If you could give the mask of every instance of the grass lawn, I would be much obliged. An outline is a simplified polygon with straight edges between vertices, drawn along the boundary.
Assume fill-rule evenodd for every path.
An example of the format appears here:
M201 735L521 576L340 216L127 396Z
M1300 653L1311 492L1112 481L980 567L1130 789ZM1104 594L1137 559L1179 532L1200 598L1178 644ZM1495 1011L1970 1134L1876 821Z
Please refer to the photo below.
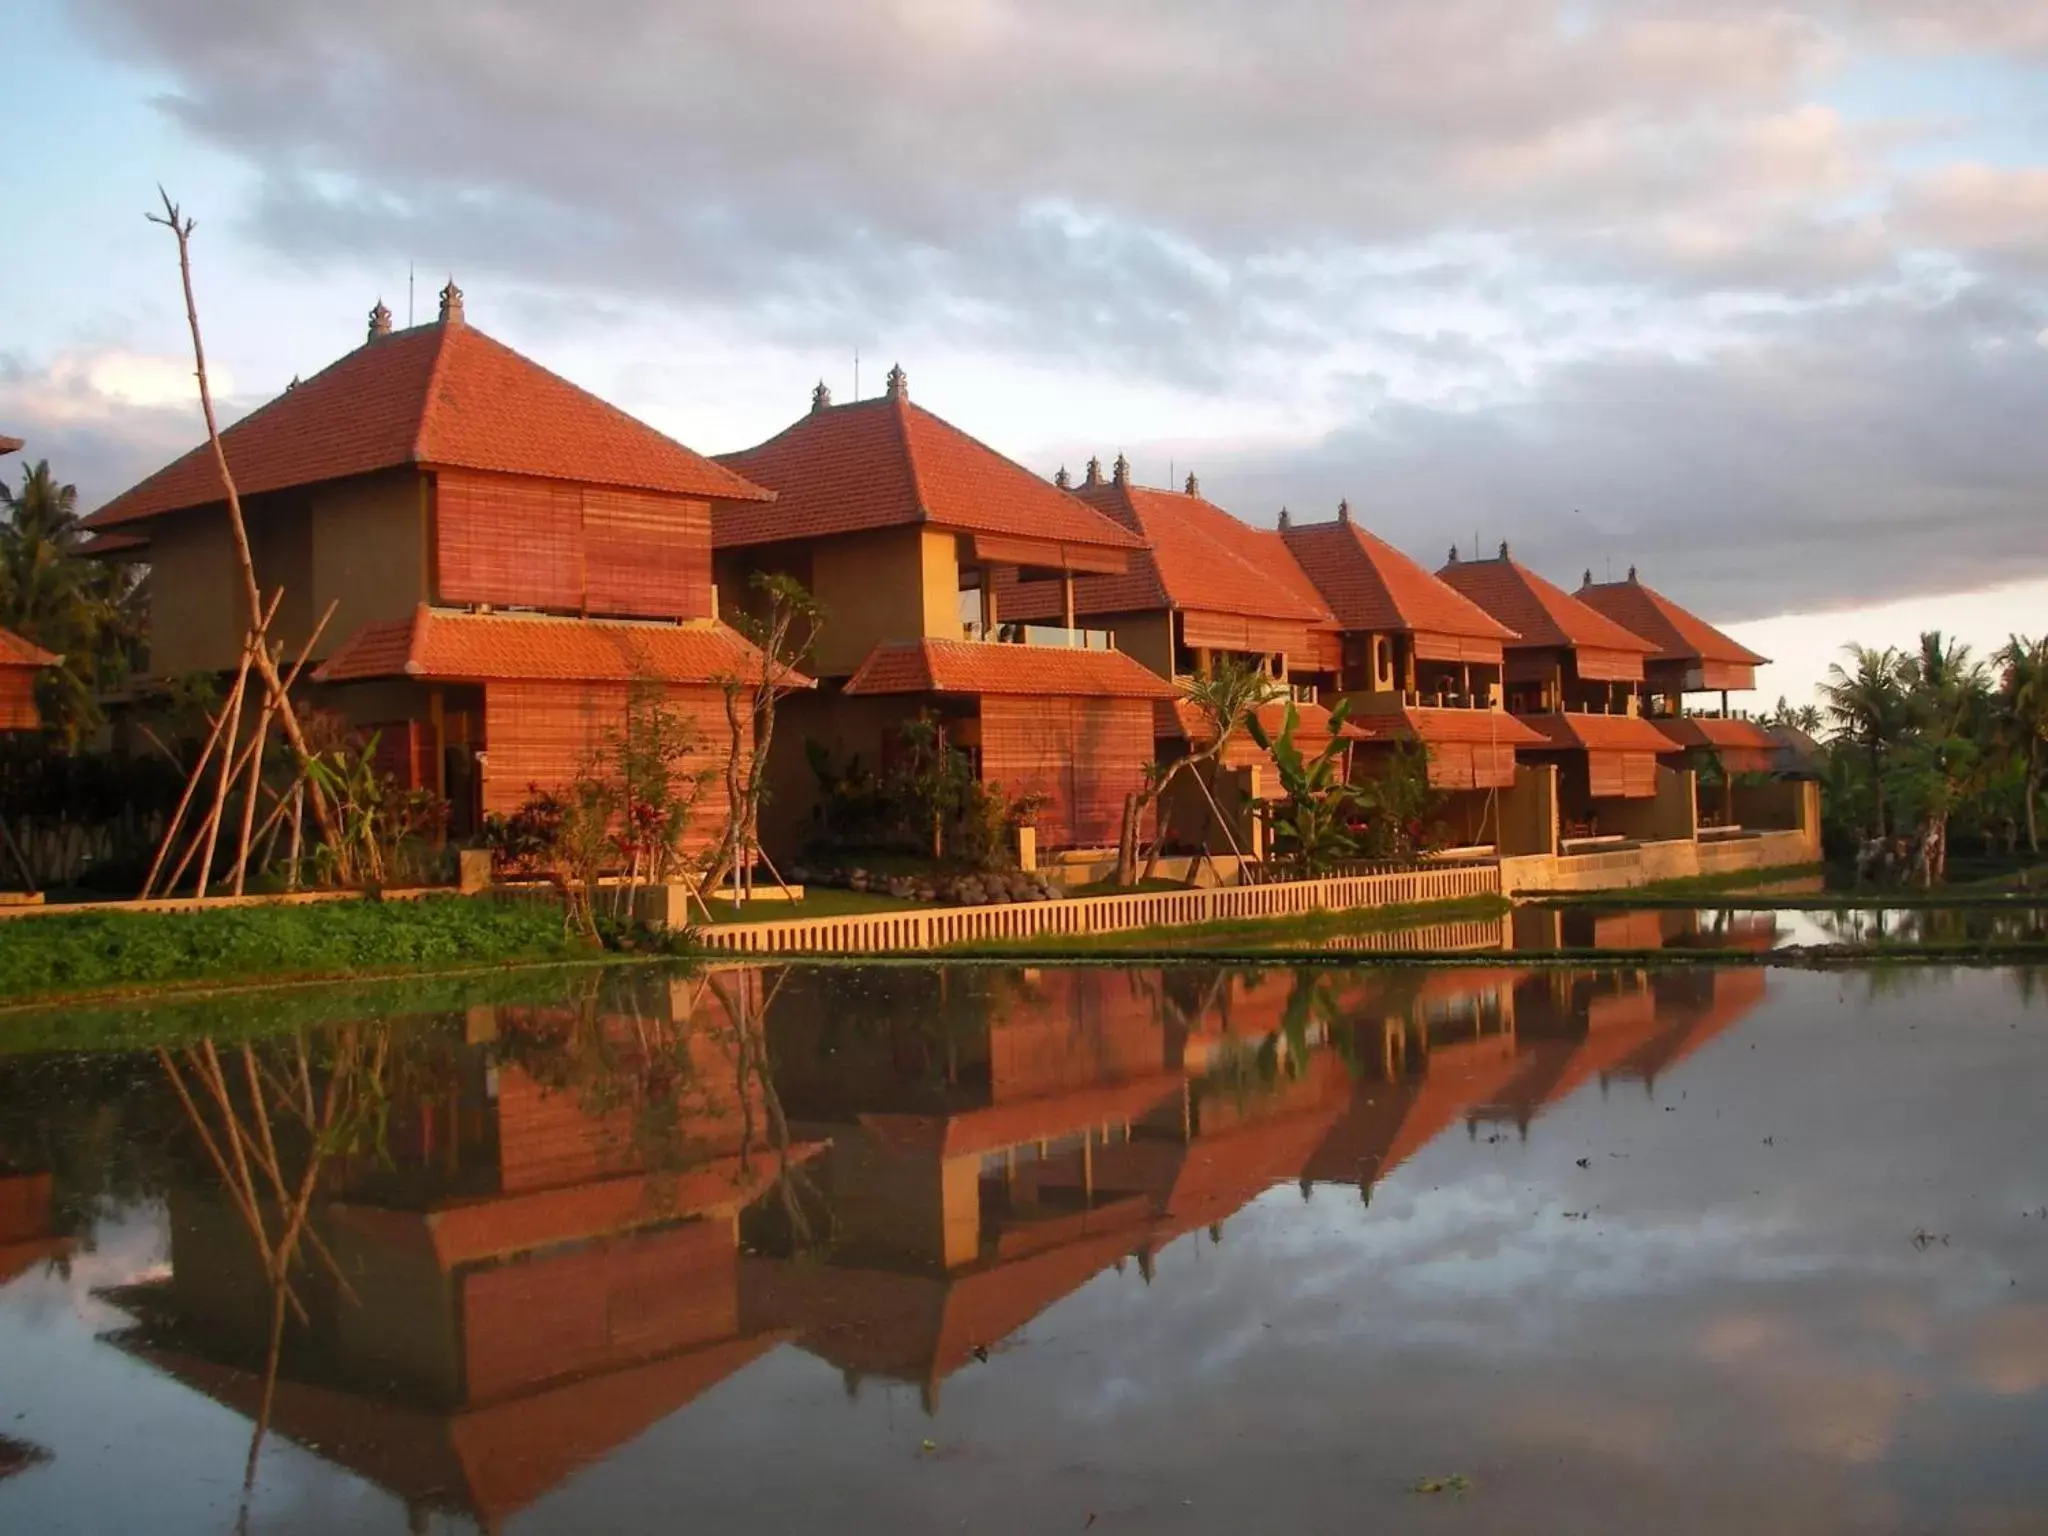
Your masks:
M50 912L0 921L0 1007L52 1000L296 980L359 977L584 958L592 951L566 932L560 907L549 901L448 896L401 901L364 900L167 912Z
M714 923L755 922L831 917L914 910L936 910L943 903L929 903L872 892L861 892L829 887L807 887L802 901L759 900L741 905L715 899L706 903Z

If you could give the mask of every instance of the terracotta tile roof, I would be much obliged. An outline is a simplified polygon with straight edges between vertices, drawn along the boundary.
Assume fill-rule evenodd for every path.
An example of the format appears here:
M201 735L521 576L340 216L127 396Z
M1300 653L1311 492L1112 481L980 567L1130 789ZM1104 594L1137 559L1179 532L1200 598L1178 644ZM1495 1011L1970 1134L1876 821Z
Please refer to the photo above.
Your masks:
M22 439L0 434L0 455L10 454L18 451L25 445Z
M0 667L17 668L39 668L57 665L61 658L42 649L25 638L0 627Z
M1173 687L1123 652L927 639L883 644L870 653L844 690L849 695L934 693L1156 699L1173 697Z
M1542 747L1548 739L1530 727L1523 719L1500 710L1420 707L1404 707L1393 712L1353 714L1349 721L1365 739L1380 741L1416 738L1426 743Z
M1174 609L1323 625L1335 623L1330 608L1274 530L1254 528L1198 494L1119 483L1114 479L1075 487L1073 494L1148 543L1149 551L1134 556L1126 576L1085 576L1075 582L1076 613L1093 615ZM1009 583L998 588L998 611L1006 617L1050 618L1058 615L1063 598L1056 583Z
M513 680L626 681L652 676L668 682L708 682L729 676L747 677L762 653L726 625L704 622L675 625L514 614L475 614L421 607L410 618L362 625L314 675L317 682L337 682L390 677L471 681ZM792 673L789 687L811 686L810 679Z
M1565 713L1525 715L1517 717L1545 740L1543 744L1553 749L1583 749L1605 751L1667 753L1673 749L1669 740L1651 721L1638 716Z
M1197 746L1212 740L1215 733L1209 716L1189 699L1179 698L1155 706L1155 738L1184 739ZM1318 704L1297 704L1296 743L1317 748L1331 739L1330 710ZM1270 738L1277 738L1284 726L1286 705L1284 700L1259 706L1255 715ZM1356 720L1347 721L1341 733L1346 739L1364 739L1366 733L1358 729Z
M240 494L250 495L408 465L444 466L660 492L705 499L766 500L769 493L527 359L465 322L423 325L371 340L226 429L221 436ZM224 499L210 448L204 443L116 498L86 520L91 527L106 527Z
M897 393L835 407L821 406L755 448L720 456L719 462L778 493L774 506L720 506L713 514L714 547L741 547L915 524L1098 548L1135 549L1139 541L1068 494Z
M1671 743L1682 749L1701 748L1717 750L1740 749L1768 753L1775 752L1779 743L1768 730L1757 722L1736 718L1686 716L1675 718L1658 718L1652 722Z
M1628 581L1581 585L1575 598L1657 646L1651 661L1709 661L1751 666L1767 664L1768 659L1757 654L1635 578L1632 570Z
M1437 576L1520 636L1508 649L1585 647L1647 655L1655 646L1505 555L1498 559L1453 561L1439 570Z
M1323 523L1292 526L1279 535L1346 630L1430 633L1510 642L1517 638L1515 631L1492 617L1459 591L1435 577L1420 564L1348 518Z

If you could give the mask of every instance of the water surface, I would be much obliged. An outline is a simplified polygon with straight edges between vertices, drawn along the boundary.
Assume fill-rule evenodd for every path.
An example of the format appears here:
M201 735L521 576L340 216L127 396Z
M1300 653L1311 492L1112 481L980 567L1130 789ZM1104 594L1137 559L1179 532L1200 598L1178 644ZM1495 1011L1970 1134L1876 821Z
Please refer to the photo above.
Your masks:
M810 968L584 975L531 998L327 1023L243 1045L235 1020L156 1052L0 1056L0 1528L8 1531L809 1530L2037 1531L2048 1527L2048 1010L2025 971L1523 968L1507 957L1471 968ZM273 1245L293 1209L306 1212L287 1297L265 1278L242 1188ZM236 1172L234 1126L281 1175ZM1789 914L1771 913L1741 941L1778 943Z

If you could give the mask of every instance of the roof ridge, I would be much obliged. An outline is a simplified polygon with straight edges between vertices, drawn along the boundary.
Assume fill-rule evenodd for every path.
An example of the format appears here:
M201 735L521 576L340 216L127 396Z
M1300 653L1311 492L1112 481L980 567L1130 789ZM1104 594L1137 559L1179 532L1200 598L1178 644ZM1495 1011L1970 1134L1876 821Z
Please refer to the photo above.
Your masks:
M415 464L427 462L427 441L431 420L435 413L441 376L450 348L449 337L452 329L468 329L466 322L460 326L451 328L446 321L433 322L440 333L435 345L433 361L427 372L413 428L412 459Z
M885 404L891 407L907 469L918 523L927 524L932 521L915 445L910 430L910 412L913 407L906 395L897 394L883 396Z

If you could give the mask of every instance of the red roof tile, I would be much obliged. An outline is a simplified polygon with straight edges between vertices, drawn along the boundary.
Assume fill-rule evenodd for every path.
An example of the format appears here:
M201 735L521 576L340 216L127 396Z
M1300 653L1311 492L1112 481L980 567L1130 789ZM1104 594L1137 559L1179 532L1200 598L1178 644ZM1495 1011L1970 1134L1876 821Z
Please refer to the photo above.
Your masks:
M226 429L221 436L240 494L251 495L408 465L443 466L653 491L705 499L766 500L770 494L520 355L465 322L427 324L373 339ZM224 499L210 446L203 444L108 503L86 521L102 528Z
M1172 687L1129 656L1113 651L928 639L880 645L870 653L844 690L850 695L934 693L1156 699L1173 697Z
M1756 722L1738 718L1698 716L1685 716L1674 718L1660 718L1651 722L1677 747L1683 749L1700 748L1714 750L1734 749L1774 754L1780 744L1766 728Z
M1184 739L1198 746L1214 739L1213 723L1206 712L1183 696L1155 707L1155 737ZM1297 704L1296 740L1299 745L1320 747L1331 739L1330 710L1318 704ZM1256 716L1269 738L1278 738L1285 724L1286 701L1282 700L1258 706ZM1358 729L1356 720L1348 722L1340 733L1347 738L1361 738L1366 734Z
M8 454L19 451L24 445L22 439L0 434L0 455Z
M755 448L720 456L719 462L778 493L774 506L720 506L713 515L713 543L718 548L741 547L915 524L1097 548L1134 549L1140 542L1066 493L897 393L836 407L821 406Z
M1281 538L1346 630L1429 633L1509 642L1517 638L1514 630L1496 620L1456 589L1431 575L1422 565L1347 518L1325 523L1295 526L1281 531Z
M1333 624L1330 609L1275 531L1254 528L1200 495L1110 481L1077 486L1073 494L1146 541L1150 551L1134 556L1126 576L1085 576L1075 582L1076 613L1092 615L1176 609L1312 624ZM998 589L998 612L1009 618L1050 618L1058 616L1063 598L1057 584L1007 582Z
M1584 647L1646 655L1656 647L1505 555L1498 559L1453 561L1439 570L1437 576L1520 636L1508 649Z
M1523 719L1500 710L1416 707L1405 707L1395 711L1354 714L1349 719L1363 737L1374 740L1419 739L1425 743L1541 747L1548 739L1530 727Z
M1583 749L1607 751L1666 753L1672 750L1670 740L1650 721L1639 716L1563 713L1528 715L1516 717L1544 739L1544 744L1553 749Z
M57 665L61 658L42 649L25 638L0 627L0 667L17 668L40 668Z
M747 677L760 663L761 652L726 625L702 622L674 625L513 614L469 614L420 606L410 619L364 624L315 674L315 681L334 682L391 677L471 681L513 680L626 681L651 677L670 682L710 682L726 677ZM810 680L792 672L789 687L810 686Z
M1767 664L1768 659L1755 653L1653 589L1639 582L1632 571L1627 581L1583 585L1574 596L1580 601L1657 646L1652 661L1705 661L1754 666Z

